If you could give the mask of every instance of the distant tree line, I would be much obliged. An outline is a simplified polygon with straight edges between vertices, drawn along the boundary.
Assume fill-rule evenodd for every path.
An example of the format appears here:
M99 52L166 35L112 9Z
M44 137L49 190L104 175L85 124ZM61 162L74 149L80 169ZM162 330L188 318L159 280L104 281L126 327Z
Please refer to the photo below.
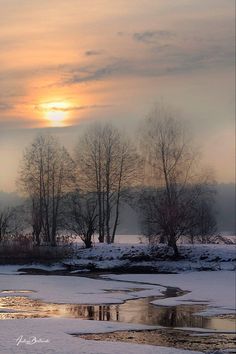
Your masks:
M146 119L138 142L134 142L110 123L98 124L91 124L79 139L72 157L54 136L48 135L38 135L32 143L24 152L20 167L18 185L26 197L28 210L26 223L31 226L33 242L38 246L42 244L57 246L57 237L60 230L66 230L81 238L86 247L92 247L92 236L97 232L99 242L114 243L120 216L120 211L124 203L128 203L138 212L144 234L150 238L158 238L160 243L166 243L173 249L175 256L178 256L177 240L182 235L188 235L193 241L195 236L206 238L215 232L216 224L214 216L214 184L210 175L201 171L198 157L182 123L171 110L163 106L156 106ZM7 209L0 211L0 241L13 231L11 226L16 219L13 210Z

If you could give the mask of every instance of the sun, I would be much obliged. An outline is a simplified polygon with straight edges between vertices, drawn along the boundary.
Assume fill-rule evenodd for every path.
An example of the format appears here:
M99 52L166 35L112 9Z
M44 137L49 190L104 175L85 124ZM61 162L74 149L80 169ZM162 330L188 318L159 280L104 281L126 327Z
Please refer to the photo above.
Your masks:
M70 105L68 102L64 101L51 101L53 102L48 102L40 104L40 111L44 112L44 118L49 122L52 127L56 127L65 126L69 111Z
M63 111L55 111L54 110L46 112L45 117L46 117L48 121L50 121L53 126L64 125L67 115L67 113Z

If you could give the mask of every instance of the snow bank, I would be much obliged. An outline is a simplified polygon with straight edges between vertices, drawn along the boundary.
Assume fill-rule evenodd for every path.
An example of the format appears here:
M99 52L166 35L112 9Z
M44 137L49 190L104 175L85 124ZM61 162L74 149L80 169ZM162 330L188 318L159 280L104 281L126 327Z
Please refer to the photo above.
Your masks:
M96 246L90 249L84 249L81 245L76 248L76 253L74 257L66 260L61 264L55 264L51 266L47 266L40 264L36 264L16 266L0 266L0 274L16 274L17 268L29 268L33 267L48 271L59 270L67 270L72 272L76 272L96 270L109 271L113 270L120 271L127 271L127 269L134 269L138 272L144 269L150 272L154 271L159 272L173 273L186 271L223 270L236 270L236 245L179 245L179 249L181 257L178 261L174 261L171 257L173 253L171 249L164 245L160 245L153 247L146 244L113 244L109 245L105 244L96 244Z
M128 244L114 244L110 245L104 244L97 244L96 246L90 249L78 249L77 257L67 262L68 263L78 267L85 267L91 264L95 269L106 270L110 270L118 267L126 269L134 267L144 267L161 272L177 272L188 271L211 270L234 270L236 266L236 245L179 245L179 250L182 257L180 260L176 261L171 260L172 250L164 245L159 245L155 248L145 244L136 244L132 245Z

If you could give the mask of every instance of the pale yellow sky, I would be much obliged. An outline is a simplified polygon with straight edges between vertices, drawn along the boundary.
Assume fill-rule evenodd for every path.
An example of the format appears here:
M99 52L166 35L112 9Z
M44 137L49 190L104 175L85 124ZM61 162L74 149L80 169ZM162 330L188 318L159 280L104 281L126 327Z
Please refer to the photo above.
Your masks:
M43 0L39 1L25 0L0 0L0 149L0 157L3 168L0 175L0 190L14 190L17 167L23 148L33 137L36 132L35 128L60 127L65 145L71 146L71 140L76 140L75 134L85 122L92 120L111 120L126 130L132 132L137 128L139 123L155 102L162 98L179 109L194 131L198 143L202 149L204 162L214 167L218 181L229 182L234 181L235 154L234 147L235 132L234 125L234 9L235 4L233 0L97 0ZM64 127L74 125L79 127L69 130Z

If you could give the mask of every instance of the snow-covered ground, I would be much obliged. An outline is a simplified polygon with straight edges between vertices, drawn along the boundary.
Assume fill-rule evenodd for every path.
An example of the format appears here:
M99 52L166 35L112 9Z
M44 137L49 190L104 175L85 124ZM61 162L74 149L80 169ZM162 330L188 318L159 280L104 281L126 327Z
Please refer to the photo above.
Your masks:
M166 286L178 287L191 292L180 297L156 300L155 303L166 306L180 304L185 304L194 302L208 304L207 314L232 313L235 307L235 276L234 272L200 272L196 273L172 274L167 275L157 274L108 275L112 280L111 281L81 277L49 276L0 275L0 291L9 290L15 291L11 295L17 295L17 290L30 290L34 291L26 296L43 299L44 301L74 303L119 303L127 299L141 296L156 295L161 295ZM5 320L0 322L0 353L40 353L44 352L51 353L80 353L107 354L112 352L118 354L121 350L125 353L156 353L169 354L186 353L175 349L132 344L88 341L73 337L68 334L85 333L99 333L131 329L146 329L151 327L141 325L107 322L87 321L72 319L63 319L41 319ZM21 343L17 346L16 340L21 336L27 340L35 336L37 340L48 340L47 343L36 343L32 345ZM110 293L109 290L131 290L124 293L114 292ZM138 287L144 290L138 291L133 289ZM7 296L3 291L0 296Z
M197 245L193 247L188 245L181 245L180 249L183 259L177 262L169 259L166 248L162 247L152 251L147 245L140 244L132 245L119 244L98 246L90 250L80 249L78 257L70 263L76 266L92 263L97 267L104 268L130 264L143 265L154 265L158 270L175 271L186 270L179 274L109 274L97 279L87 277L71 276L20 275L17 270L23 266L0 266L0 298L6 296L26 296L47 302L71 304L119 304L129 299L151 296L161 296L153 303L164 306L170 306L184 304L207 304L203 315L233 314L235 310L235 274L234 270L235 252L235 246L229 245ZM189 354L193 352L147 345L85 340L70 334L97 333L110 332L120 330L156 328L144 325L98 321L93 321L65 318L0 320L0 354L23 353L34 353L67 354L71 353L88 354L106 354L123 352L129 354L152 354L156 353L165 354ZM167 287L176 287L186 291L184 295L173 298L161 298ZM37 267L46 270L64 269L60 263L53 266L37 265ZM222 271L213 271L191 272L191 270L201 270L205 268L220 269ZM22 294L19 290L31 290L31 293ZM44 343L34 343L34 337L39 341L47 341ZM24 341L17 346L17 341L20 337ZM10 289L10 293L3 292ZM29 340L29 344L24 342Z
M179 350L172 348L166 348L147 345L138 345L132 344L89 341L71 336L71 334L84 333L99 333L110 332L120 330L156 328L149 326L132 324L105 322L91 321L75 319L62 318L54 319L30 319L8 320L0 321L0 354L23 353L33 353L37 354L46 353L65 354L69 353L90 354L108 354L113 353L118 354L122 351L127 354L142 353L152 354L156 353L165 354L177 354L184 353L189 354L194 352ZM13 292L7 296L22 295L19 290L29 290L33 293L23 294L33 298L43 299L44 301L72 303L119 303L127 299L143 296L156 295L161 295L164 290L163 286L142 284L138 285L141 291L131 290L138 287L136 283L130 283L87 278L83 277L53 276L45 276L9 275L9 269L6 269L8 274L0 275L0 296L6 296L5 290L12 290ZM121 293L117 292L110 293L109 290L130 290L130 292ZM44 341L44 343L34 343L36 337L36 341ZM29 344L24 343L25 339Z
M141 297L154 296L162 295L166 288L156 285L142 285L138 286L141 290L137 291L132 289L138 288L136 283L130 283L113 281L109 281L84 277L56 276L46 276L40 275L36 276L32 275L0 275L0 298L7 295L3 290L9 290L13 291L10 295L19 295L19 291L24 290L29 290L34 291L28 295L35 299L43 299L44 301L58 303L95 304L108 304L121 303L129 299ZM127 292L118 292L122 290L130 290Z
M91 269L110 270L118 268L130 269L136 267L145 267L160 272L177 272L188 271L211 270L236 270L236 245L216 245L210 244L204 245L200 244L194 245L179 245L179 250L182 258L177 261L171 259L172 253L171 249L164 245L160 245L153 247L146 244L114 244L110 245L104 244L96 244L96 246L90 249L78 248L77 256L71 260L64 262L82 269L87 267Z
M76 273L90 271L113 271L122 272L127 271L134 272L158 272L173 273L186 271L223 270L236 270L236 244L178 244L180 258L176 261L173 257L173 250L165 245L160 244L153 246L146 243L136 243L132 244L128 243L103 244L97 243L91 249L85 249L82 243L75 242L73 245L70 258L67 259L63 258L57 263L50 262L50 268L46 263L46 258L42 258L41 264L39 258L38 263L30 263L26 256L26 264L23 263L25 259L21 259L21 268L28 268L33 267L48 271L65 270ZM18 270L19 265L5 266L0 265L0 272L9 270L10 273ZM14 263L14 258L9 260ZM125 237L135 237L134 236L123 236Z
M68 335L75 333L98 333L115 331L116 330L139 329L142 327L132 325L91 321L74 320L58 319L60 320L50 319L29 319L25 320L8 320L0 322L0 354L40 354L44 353L57 354L121 354L119 353L131 354L199 354L199 352L188 351L171 348L167 348L148 345L133 344L114 342L90 341ZM31 344L19 343L17 346L17 341L22 336L22 340L29 340ZM39 341L40 339L47 342L33 344L34 338Z

